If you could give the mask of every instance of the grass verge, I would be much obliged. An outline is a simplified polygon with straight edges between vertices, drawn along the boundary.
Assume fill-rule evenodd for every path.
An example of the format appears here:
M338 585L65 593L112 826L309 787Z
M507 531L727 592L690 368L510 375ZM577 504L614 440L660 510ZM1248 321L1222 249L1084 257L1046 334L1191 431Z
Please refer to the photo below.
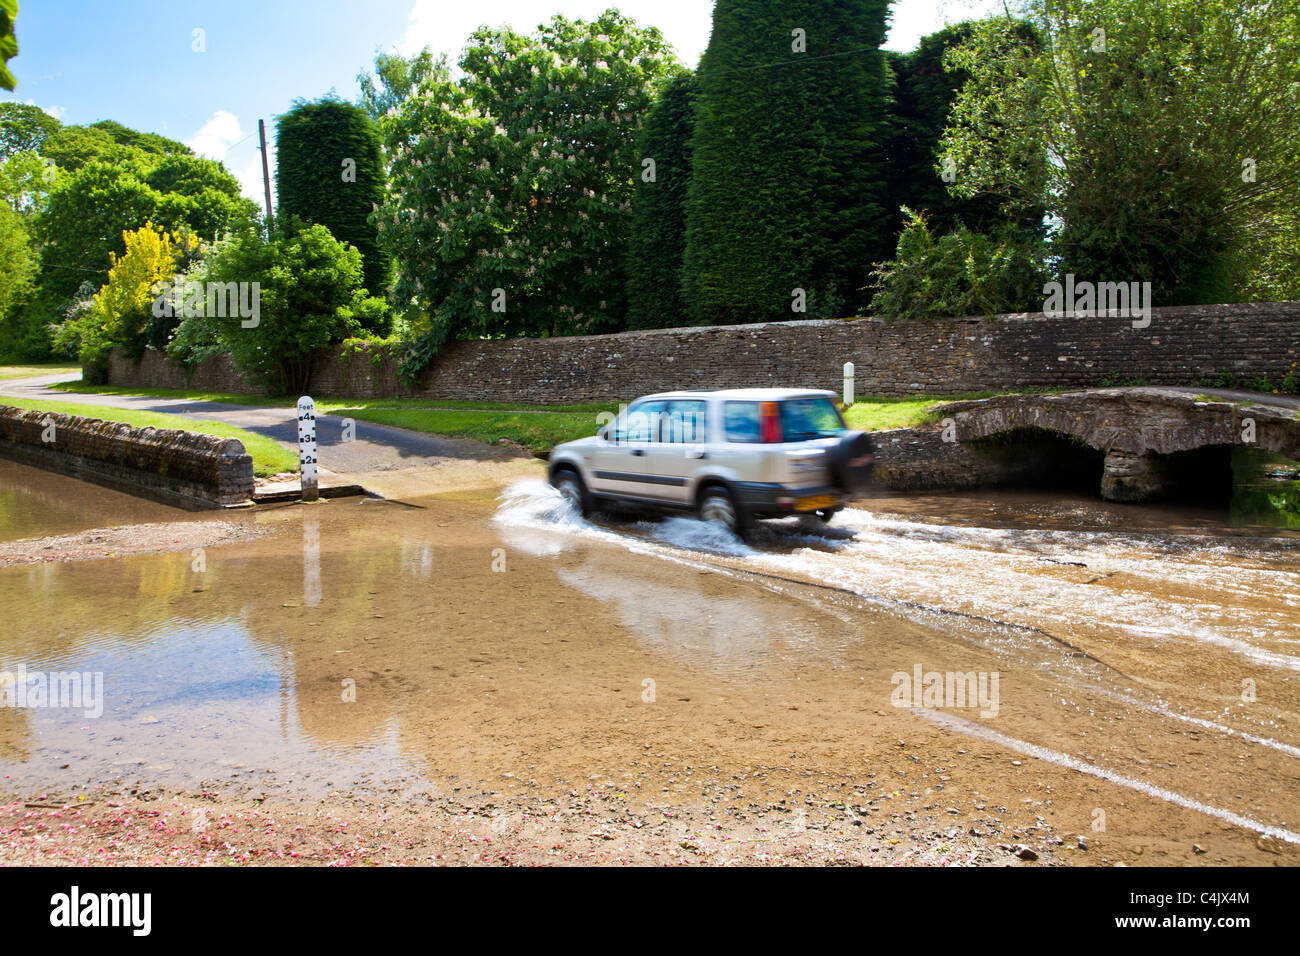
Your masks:
M489 402L424 398L323 398L316 401L317 408L331 413L340 409L424 409L451 410L589 413L593 415L616 407L617 403L587 403L542 406L516 402ZM89 386L76 381L50 386L54 389L73 393L179 399L241 405L295 407L298 396L270 396L262 394L217 392L155 388L135 388L108 386Z
M240 440L252 458L255 474L261 476L298 470L298 459L296 453L283 447L270 438L223 423L195 419L160 413L132 411L86 404L41 400L37 401L0 396L0 405L54 412L125 423L134 427L150 427L182 430Z
M843 413L850 428L866 431L873 431L914 426L930 420L929 409L938 404L957 399L953 397L935 396L899 399L885 398L867 398L857 402Z
M0 381L7 380L80 371L80 366L75 363L41 363L33 365L20 365L6 366L0 365Z
M489 409L476 410L438 409L411 407L374 407L352 406L335 407L331 404L329 413L367 421L434 434L467 438L491 444L505 440L525 448L534 455L546 455L556 444L596 434L597 426L597 409L578 412L529 409L504 411ZM600 410L614 411L614 405Z

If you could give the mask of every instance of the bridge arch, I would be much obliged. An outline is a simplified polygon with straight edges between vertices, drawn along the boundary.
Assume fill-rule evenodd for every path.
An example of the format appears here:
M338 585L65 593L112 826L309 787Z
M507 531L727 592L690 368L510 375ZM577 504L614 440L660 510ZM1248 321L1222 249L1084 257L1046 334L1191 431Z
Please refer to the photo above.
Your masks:
M1101 496L1113 501L1149 501L1169 496L1201 473L1217 493L1226 475L1231 490L1231 450L1238 445L1251 445L1300 460L1300 424L1293 409L1270 405L1201 400L1191 389L1124 388L1053 394L1031 394L949 403L935 411L953 429L958 442L978 442L1001 435L1042 433L1067 436L1103 454Z

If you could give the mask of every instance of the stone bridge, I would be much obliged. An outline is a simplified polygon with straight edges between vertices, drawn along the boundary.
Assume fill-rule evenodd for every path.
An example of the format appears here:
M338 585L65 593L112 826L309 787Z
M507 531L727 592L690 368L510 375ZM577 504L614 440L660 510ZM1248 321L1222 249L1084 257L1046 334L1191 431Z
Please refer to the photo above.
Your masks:
M949 403L932 410L942 419L940 436L947 442L970 443L1004 436L1009 443L1043 434L1067 437L1104 455L1101 496L1112 501L1145 501L1161 498L1176 479L1178 459L1189 460L1188 454L1214 449L1230 452L1232 446L1250 445L1300 461L1300 401L1286 397L1174 388L1118 388L1054 394L1031 394Z

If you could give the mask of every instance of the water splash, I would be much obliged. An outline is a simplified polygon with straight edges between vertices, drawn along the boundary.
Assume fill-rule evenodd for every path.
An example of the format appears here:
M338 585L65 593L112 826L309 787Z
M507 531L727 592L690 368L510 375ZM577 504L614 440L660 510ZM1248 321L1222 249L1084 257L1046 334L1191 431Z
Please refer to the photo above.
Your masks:
M654 527L652 533L654 540L666 545L684 550L712 552L737 557L746 557L754 555L755 551L734 534L716 523L685 517L671 517Z

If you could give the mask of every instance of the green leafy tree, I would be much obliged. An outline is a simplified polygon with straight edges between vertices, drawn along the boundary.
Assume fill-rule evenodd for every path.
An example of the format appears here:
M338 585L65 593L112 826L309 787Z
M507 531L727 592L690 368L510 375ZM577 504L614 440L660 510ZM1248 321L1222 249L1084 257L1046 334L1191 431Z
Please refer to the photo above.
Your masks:
M28 217L43 207L48 192L57 180L57 167L33 151L21 151L0 162L0 199L11 209Z
M959 171L956 188L967 196L987 190L1046 208L1060 226L1054 245L1062 270L1093 281L1152 281L1155 304L1170 305L1229 300L1250 290L1267 295L1296 256L1278 246L1296 235L1296 195L1300 188L1300 97L1300 8L1290 2L1237 3L1232 0L1021 0L1012 11L1030 22L1042 42L1025 42L1012 19L998 18L982 23L975 37L953 53L953 62L971 76L956 101L943 149Z
M37 267L37 262L24 218L5 205L0 205L0 323L10 313L11 309L31 291Z
M887 134L887 67L880 47L886 32L888 0L848 0L833 5L817 0L718 0L714 7L712 36L698 71L700 87L688 208L685 290L697 320L714 324L835 315L862 305L871 266L891 253L891 217L885 204L882 150ZM797 289L807 296L807 315L792 314Z
M0 0L0 87L12 91L16 86L16 80L8 68L8 61L18 54L18 47L15 33L14 22L18 12L18 0Z
M117 163L96 160L60 180L51 191L44 209L37 214L34 223L34 233L42 245L42 286L67 297L84 281L93 281L98 287L107 281L112 255L124 253L123 234L151 220L157 210L158 194L143 181L148 171L136 161Z
M0 328L0 352L21 352L27 361L47 357L39 352L50 345L47 326L63 319L74 293L87 281L96 289L106 284L112 255L124 255L123 235L151 222L178 234L182 243L211 239L230 229L242 228L255 220L257 205L240 196L239 183L217 162L196 157L183 145L152 134L138 134L116 123L106 122L90 127L63 127L45 137L42 155L22 150L0 166L0 199L30 218L31 234L40 251L40 268L35 289L23 307ZM48 165L55 156L59 165Z
M215 239L227 230L240 229L256 220L259 214L258 204L242 196L239 181L219 162L187 154L178 154L164 158L146 173L144 183L159 194L155 220L169 229L196 234L206 239Z
M940 146L953 102L969 77L964 69L949 66L949 52L970 39L977 29L971 22L949 26L922 38L913 52L887 53L894 77L891 132L886 149L888 164L888 194L899 232L908 219L902 211L903 207L925 213L930 230L942 233L961 225L977 230L991 229L1019 220L1027 228L1038 226L1044 213L1040 205L1032 208L1010 207L1006 196L979 192L969 199L951 192L948 184L955 183L958 173L955 165L945 170L941 164ZM1032 43L1036 36L1027 24L1022 28L1025 41Z
M61 171L74 172L95 160L109 160L136 155L136 151L115 142L106 131L90 127L73 125L63 127L46 137L42 145L41 155L52 160Z
M114 143L135 148L153 156L164 157L193 155L192 149L181 142L153 133L137 131L112 120L102 120L91 125L87 128L105 133Z
M386 294L392 269L391 259L379 246L376 228L368 220L372 211L384 200L386 169L380 135L375 123L361 108L341 100L328 98L313 103L300 102L277 120L277 158L276 181L280 215L326 226L337 239L358 249L362 257L364 286L381 297Z
M16 154L29 151L39 152L48 137L57 132L61 127L60 121L36 106L12 102L0 103L0 161L5 161Z
M112 254L123 253L122 234L150 221L168 230L188 232L209 239L250 222L256 216L256 205L239 195L238 182L214 161L188 156L174 156L150 167L148 154L134 152L114 162L94 160L69 175L60 177L35 221L36 236L42 241L42 284L68 297L85 280L104 283Z
M125 251L120 257L113 255L108 281L87 308L78 311L74 318L62 325L55 336L55 345L65 351L75 350L83 368L83 377L88 381L104 381L109 349L122 345L132 357L139 357L146 345L146 331L151 318L155 283L172 278L177 268L177 250L172 236L148 223L139 229L125 233L122 238Z
M691 319L682 294L682 269L686 243L686 203L691 171L692 140L694 133L694 102L699 87L694 75L683 75L672 79L650 112L640 139L641 168L632 205L628 268L628 327L635 329L671 327L690 324Z
M407 374L422 368L446 341L460 337L572 334L614 331L625 326L625 258L635 177L641 170L636 134L656 82L678 68L657 29L641 27L611 9L592 21L573 21L557 16L531 36L483 28L473 34L460 62L461 79L431 78L384 125L393 156L390 200L373 216L400 269L393 294L412 320L414 332Z
M436 56L426 47L412 57L404 57L399 54L380 54L376 57L374 74L362 72L357 78L360 91L358 104L381 128L385 119L400 108L412 95L431 82L447 79L449 74L446 56Z
M156 134L139 133L113 121L103 121L87 126L64 126L46 136L41 147L42 155L53 160L61 171L76 172L93 160L112 162L138 160L150 167L166 157L192 155L192 150L183 144Z

